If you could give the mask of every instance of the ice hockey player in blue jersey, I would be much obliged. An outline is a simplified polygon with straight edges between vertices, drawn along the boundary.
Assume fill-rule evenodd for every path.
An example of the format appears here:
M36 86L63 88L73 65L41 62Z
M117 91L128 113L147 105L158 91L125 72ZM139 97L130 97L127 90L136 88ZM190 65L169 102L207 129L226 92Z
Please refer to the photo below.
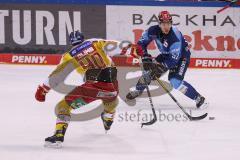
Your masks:
M158 15L159 21L159 25L152 26L147 30L143 34L136 46L136 50L137 54L142 56L143 66L145 71L147 71L139 80L136 86L136 90L132 91L127 94L126 98L131 100L141 95L146 87L145 82L143 77L144 75L148 85L157 77L158 78L162 76L163 74L169 70L168 78L173 88L183 93L183 94L196 102L196 107L201 108L206 105L205 98L200 94L196 90L192 85L187 82L183 80L188 67L189 66L191 53L189 49L187 41L184 38L181 32L174 26L172 26L172 17L168 11L163 11ZM159 55L155 58L148 54L147 47L153 40L156 44L159 51Z

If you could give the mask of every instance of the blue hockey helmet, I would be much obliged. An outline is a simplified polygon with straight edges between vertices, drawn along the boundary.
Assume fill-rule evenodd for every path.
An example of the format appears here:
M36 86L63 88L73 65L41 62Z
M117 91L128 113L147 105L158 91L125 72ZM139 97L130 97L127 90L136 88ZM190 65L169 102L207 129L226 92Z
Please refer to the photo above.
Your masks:
M78 30L74 32L72 32L70 33L69 38L70 42L72 45L73 46L77 45L83 42L84 40L84 35Z

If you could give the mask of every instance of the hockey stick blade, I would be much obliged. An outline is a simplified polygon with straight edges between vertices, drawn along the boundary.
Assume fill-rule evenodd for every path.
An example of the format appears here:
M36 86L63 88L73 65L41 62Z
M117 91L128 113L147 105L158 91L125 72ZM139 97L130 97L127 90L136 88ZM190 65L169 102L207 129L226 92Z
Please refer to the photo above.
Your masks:
M141 128L143 128L143 126L148 126L153 124L158 120L155 118L154 117L151 121L144 123L141 124Z
M189 115L187 115L190 121L196 121L201 120L207 117L208 115L208 113L206 113L202 115L197 117L193 117Z
M141 124L141 128L143 128L143 126L145 126L146 124L146 126L154 124L157 120L157 116L156 115L155 110L151 110L153 111L153 116L154 116L152 120L148 122L144 123Z

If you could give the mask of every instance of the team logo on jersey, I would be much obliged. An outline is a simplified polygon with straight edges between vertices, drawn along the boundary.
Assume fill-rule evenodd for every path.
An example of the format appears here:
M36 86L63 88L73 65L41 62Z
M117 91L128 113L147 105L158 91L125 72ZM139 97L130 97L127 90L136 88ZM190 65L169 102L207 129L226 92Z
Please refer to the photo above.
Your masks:
M167 48L168 47L168 43L166 39L164 39L163 46Z

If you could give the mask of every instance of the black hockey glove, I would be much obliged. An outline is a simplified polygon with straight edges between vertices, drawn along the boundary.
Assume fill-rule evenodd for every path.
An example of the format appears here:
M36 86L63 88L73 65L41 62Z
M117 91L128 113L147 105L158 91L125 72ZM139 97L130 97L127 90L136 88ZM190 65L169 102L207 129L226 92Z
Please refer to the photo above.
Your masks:
M145 71L151 71L152 67L153 69L153 65L152 56L150 54L146 54L144 55L143 55L142 59L143 67Z

